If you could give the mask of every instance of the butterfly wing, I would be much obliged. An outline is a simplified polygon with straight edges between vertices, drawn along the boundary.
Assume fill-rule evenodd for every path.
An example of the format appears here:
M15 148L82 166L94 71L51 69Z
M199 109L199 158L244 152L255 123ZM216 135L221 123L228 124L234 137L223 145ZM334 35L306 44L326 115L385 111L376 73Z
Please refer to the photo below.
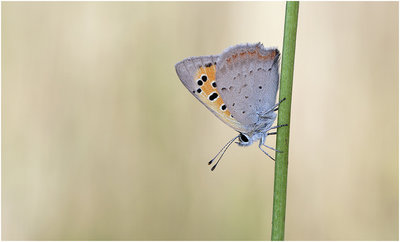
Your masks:
M279 51L275 48L266 49L261 43L256 44L251 44L239 45L226 49L219 57L217 61L216 79L219 93L233 116L243 126L250 131L255 125L259 124L260 119L260 115L264 115L271 107L275 105L277 92L279 81Z
M242 126L237 120L232 117L230 112L220 94L217 88L217 85L215 80L216 74L216 62L219 56L202 56L200 57L191 57L183 60L175 65L176 71L178 76L186 88L203 104L222 121L234 129L240 131L242 130Z

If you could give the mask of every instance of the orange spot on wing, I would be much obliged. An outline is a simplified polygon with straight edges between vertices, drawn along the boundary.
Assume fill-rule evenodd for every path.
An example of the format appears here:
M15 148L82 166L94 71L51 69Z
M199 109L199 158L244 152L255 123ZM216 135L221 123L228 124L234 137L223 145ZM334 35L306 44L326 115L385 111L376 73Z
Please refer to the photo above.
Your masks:
M205 94L207 98L214 90L214 89L211 84L214 80L215 82L215 76L216 70L214 65L209 66L211 67L201 67L198 72L196 78L196 79L200 79L201 76L205 74L207 77L207 81L202 84L201 88L202 89L204 96Z
M216 71L215 65L214 64L209 67L202 67L198 70L195 81L201 78L202 75L207 75L207 81L203 83L204 84L200 87L202 91L200 95L205 99L208 101L205 102L217 112L222 115L228 117L230 117L230 113L228 109L224 111L220 109L221 105L225 104L219 93L217 89L212 86L212 82L215 81L215 77ZM213 93L214 92L218 93L218 98L213 102L209 101L208 96Z
M207 67L205 68L206 74L207 75L209 80L210 80L210 84L213 81L215 81L215 78L216 70L214 65L213 65L209 67Z
M277 53L276 51L273 51L269 53L266 55L261 54L259 50L260 50L258 47L257 49L250 51L242 52L233 54L232 56L226 59L226 62L229 64L233 61L239 57L242 58L246 58L246 55L251 55L249 56L255 57L261 60L271 60L275 58Z
M262 56L259 52L258 55L258 59L265 60L267 59L267 56Z
M217 90L214 90L210 83L211 83L211 81L207 81L207 82L203 84L202 89L207 96L208 98L208 94L209 95L213 92Z
M257 56L259 59L266 60L274 59L277 53L278 52L274 51L271 52L267 55L263 55L259 52L259 48L257 48Z

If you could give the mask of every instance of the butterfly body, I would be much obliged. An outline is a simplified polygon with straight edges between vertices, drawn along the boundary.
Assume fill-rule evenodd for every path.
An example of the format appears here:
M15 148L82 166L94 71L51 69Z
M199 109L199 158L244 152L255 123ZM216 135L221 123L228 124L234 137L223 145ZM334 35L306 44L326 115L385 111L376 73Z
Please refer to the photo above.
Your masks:
M275 109L277 105L275 103L279 80L279 60L280 52L275 48L266 48L260 43L255 44L243 44L234 46L227 49L219 55L192 57L187 58L175 65L176 71L181 81L190 92L213 113L221 120L239 133L238 137L240 146L247 146L258 140L263 144L276 118Z

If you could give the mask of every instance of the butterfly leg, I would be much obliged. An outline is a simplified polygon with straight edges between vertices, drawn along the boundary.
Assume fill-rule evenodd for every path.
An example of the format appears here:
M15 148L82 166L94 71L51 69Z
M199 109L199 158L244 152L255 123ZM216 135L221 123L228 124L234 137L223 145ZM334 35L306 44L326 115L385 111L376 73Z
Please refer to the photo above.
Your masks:
M264 146L277 152L281 153L283 152L275 149L275 148L268 146L264 144L261 145Z
M265 135L262 137L261 138L258 146L260 150L270 158L275 161L275 159L264 150L262 149L262 145L263 146L266 139L266 135L267 137L268 135L269 134ZM271 148L270 146L269 148Z
M275 129L286 126L289 126L286 124L282 124L284 125L280 125L269 128L268 130ZM270 133L272 134L276 134L276 132L274 133Z
M282 153L283 152L275 149L275 148L265 145L265 137L269 135L275 135L278 133L276 132L270 132L272 133L267 133L266 136L260 139L260 145L264 146L277 152L278 152ZM282 124L284 125L280 125L269 128L268 130L275 129L286 126L289 126L286 124Z
M267 133L265 137L261 138L260 141L260 146L264 146L276 152L278 152L282 153L282 151L276 150L276 149L265 144L266 138L266 136L270 135L271 134L276 134L276 132L272 133Z
M260 140L259 146L258 146L260 150L264 152L268 157L275 161L275 159L269 155L266 151L262 149L262 145L263 145L261 141Z
M284 99L280 100L278 104L276 105L278 105L284 101L286 100L286 98L282 98ZM279 107L277 107L273 110L275 111L278 111Z
M279 107L278 107L282 102L286 100L286 98L284 98L281 100L267 111L266 113L272 111L270 110L277 111Z

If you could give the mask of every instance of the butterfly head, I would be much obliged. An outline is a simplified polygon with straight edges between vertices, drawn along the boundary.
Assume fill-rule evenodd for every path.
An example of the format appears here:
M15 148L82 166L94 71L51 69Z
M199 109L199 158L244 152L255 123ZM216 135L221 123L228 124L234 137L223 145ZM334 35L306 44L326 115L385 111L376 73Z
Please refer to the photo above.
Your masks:
M257 132L245 133L239 133L238 137L239 141L240 142L235 142L240 146L248 146L252 144L254 142L262 138L263 137L265 137L265 131L259 132L258 130Z
M252 144L253 142L253 137L248 135L249 134L245 134L241 133L239 135L239 142L235 142L240 146L248 146Z

